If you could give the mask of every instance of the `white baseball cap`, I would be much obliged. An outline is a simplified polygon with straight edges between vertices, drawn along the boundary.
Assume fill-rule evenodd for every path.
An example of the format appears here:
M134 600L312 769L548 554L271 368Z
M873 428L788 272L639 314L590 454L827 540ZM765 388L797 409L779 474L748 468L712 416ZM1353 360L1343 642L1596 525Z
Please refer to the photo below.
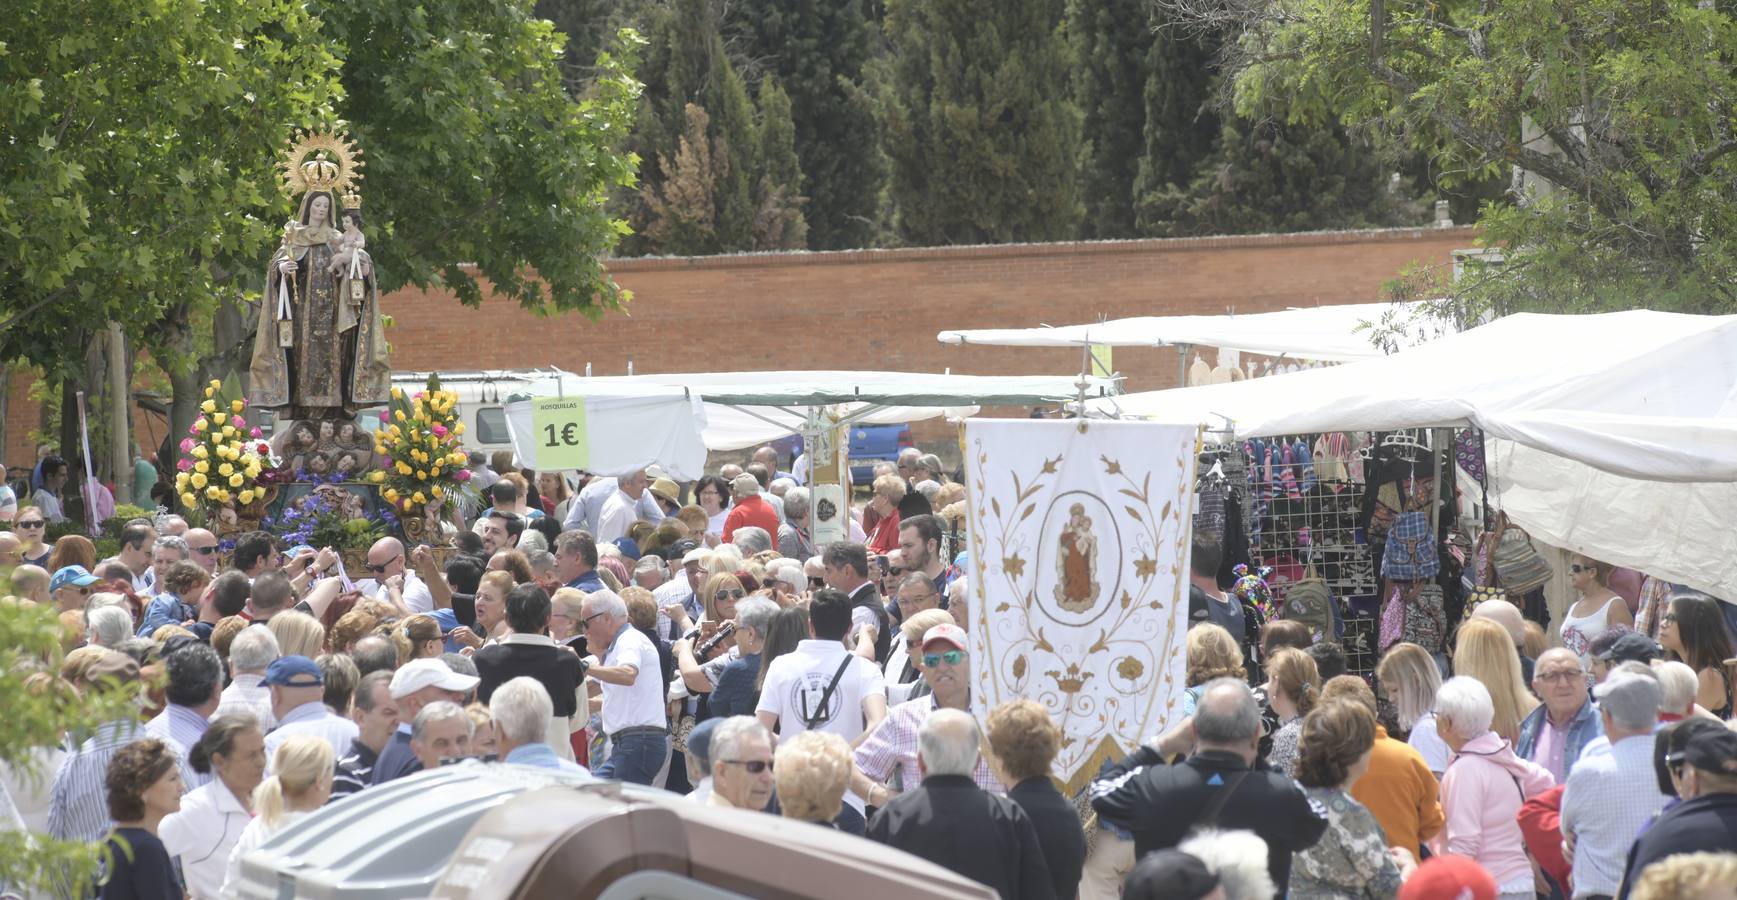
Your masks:
M397 669L389 685L389 693L394 700L401 699L429 686L457 692L467 692L475 688L481 680L477 677L454 672L442 659L425 658L412 661Z

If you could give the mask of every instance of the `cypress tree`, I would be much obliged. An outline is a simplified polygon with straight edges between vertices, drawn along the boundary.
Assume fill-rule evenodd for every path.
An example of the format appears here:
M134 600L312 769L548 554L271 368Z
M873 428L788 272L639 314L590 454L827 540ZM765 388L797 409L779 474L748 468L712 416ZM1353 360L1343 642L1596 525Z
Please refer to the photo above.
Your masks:
M1142 92L1143 124L1142 145L1130 196L1136 212L1135 232L1146 235L1168 234L1203 160L1212 153L1220 137L1220 120L1216 107L1213 61L1219 41L1215 34L1186 33L1160 10L1153 15L1146 54L1146 78Z
M805 204L803 211L808 224L808 245L814 249L841 249L871 246L877 237L887 168L872 107L862 89L864 68L870 57L872 27L865 17L862 0L745 0L734 17L748 39L744 56L755 62L755 70L745 72L750 82L770 75L787 94L794 128L793 145L804 179Z
M1070 50L1059 27L1059 0L887 0L886 29L893 48L883 112L886 148L892 163L891 193L901 239L918 245L1061 240L1075 237L1084 211L1080 192L1080 113L1066 91L1070 72Z
M1075 64L1073 79L1074 96L1083 116L1083 139L1089 149L1081 179L1085 209L1082 236L1094 238L1122 238L1135 236L1135 181L1146 149L1147 98L1151 50L1158 37L1152 32L1148 0L1068 0L1068 20Z

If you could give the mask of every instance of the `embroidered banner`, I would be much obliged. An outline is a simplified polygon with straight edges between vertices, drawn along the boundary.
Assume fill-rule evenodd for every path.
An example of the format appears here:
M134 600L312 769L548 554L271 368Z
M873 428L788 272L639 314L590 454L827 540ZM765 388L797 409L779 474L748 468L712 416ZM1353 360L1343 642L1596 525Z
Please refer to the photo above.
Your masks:
M1177 715L1183 698L1190 510L1198 426L1142 422L968 419L963 426L971 565L970 639L973 646L973 712L981 721L997 704L1028 697L1044 704L1064 734L1052 773L1070 793L1084 787L1104 759L1123 756Z

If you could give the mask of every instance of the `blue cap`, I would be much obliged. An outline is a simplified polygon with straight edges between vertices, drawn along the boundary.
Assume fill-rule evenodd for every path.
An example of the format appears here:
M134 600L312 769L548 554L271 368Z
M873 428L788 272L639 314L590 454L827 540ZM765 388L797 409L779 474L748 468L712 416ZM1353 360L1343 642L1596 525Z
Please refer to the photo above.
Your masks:
M293 546L285 554L292 559L303 554L316 552L315 548L310 545L304 543Z
M280 656L269 665L262 683L266 685L277 685L291 687L323 686L323 674L312 659L300 655Z
M624 536L612 542L622 554L629 559L637 561L642 554L636 541L629 537Z
M701 761L709 771L710 766L709 743L713 733L722 719L718 718L710 718L695 725L690 732L686 742L689 756L695 757Z
M52 577L49 588L51 592L70 585L88 586L100 580L81 565L68 565L57 570Z

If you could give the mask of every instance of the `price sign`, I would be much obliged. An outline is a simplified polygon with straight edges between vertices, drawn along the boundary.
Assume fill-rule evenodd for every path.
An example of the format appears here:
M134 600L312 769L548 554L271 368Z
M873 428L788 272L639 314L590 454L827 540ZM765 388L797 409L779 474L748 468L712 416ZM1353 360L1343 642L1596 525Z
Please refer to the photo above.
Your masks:
M538 469L583 469L589 466L589 445L585 401L583 397L568 398L535 398L532 407L533 441L537 448L536 465Z

